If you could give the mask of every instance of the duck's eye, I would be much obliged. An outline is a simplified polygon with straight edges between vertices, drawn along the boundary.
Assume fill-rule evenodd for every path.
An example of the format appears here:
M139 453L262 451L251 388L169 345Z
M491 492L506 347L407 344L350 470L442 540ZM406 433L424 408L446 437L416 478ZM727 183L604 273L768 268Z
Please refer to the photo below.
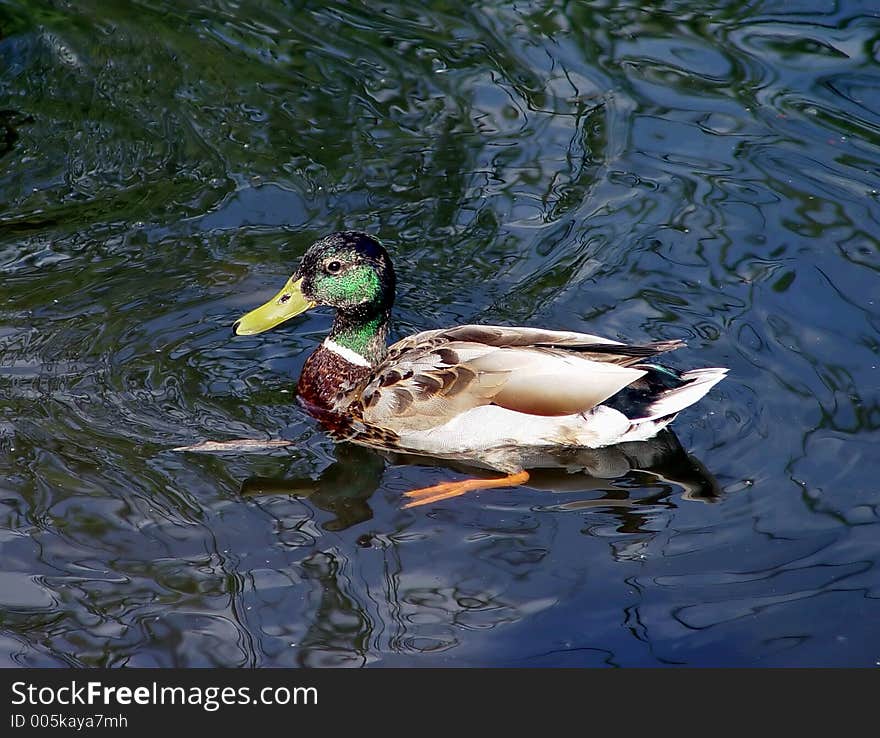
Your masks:
M325 271L329 274L337 274L341 271L342 265L340 261L335 260L327 263L325 267Z

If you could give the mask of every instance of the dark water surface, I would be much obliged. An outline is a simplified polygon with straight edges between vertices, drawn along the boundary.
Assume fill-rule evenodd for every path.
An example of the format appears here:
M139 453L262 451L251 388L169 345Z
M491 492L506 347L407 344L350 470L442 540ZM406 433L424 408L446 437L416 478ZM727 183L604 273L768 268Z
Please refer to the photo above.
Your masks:
M210 666L381 665L877 665L880 661L880 278L880 18L876 1L472 3L0 1L0 665ZM687 453L656 470L540 478L516 490L492 490L409 510L400 509L404 490L461 476L442 466L390 463L372 451L333 444L291 400L298 369L329 327L330 315L319 310L265 336L232 339L231 321L278 290L311 240L342 227L369 230L390 246L401 278L394 336L464 322L498 322L588 331L626 340L686 339L673 366L730 366L731 376L673 425ZM171 448L208 439L281 438L297 444L268 454L180 454Z

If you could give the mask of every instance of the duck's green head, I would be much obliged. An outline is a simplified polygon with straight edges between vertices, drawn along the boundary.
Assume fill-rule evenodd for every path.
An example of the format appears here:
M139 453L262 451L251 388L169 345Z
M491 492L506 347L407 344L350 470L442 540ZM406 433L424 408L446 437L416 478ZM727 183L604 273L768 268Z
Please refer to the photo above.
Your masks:
M312 244L304 255L298 268L278 294L261 306L244 315L234 323L233 330L236 335L252 335L264 332L315 306L329 306L337 309L337 324L341 327L351 328L386 320L394 299L395 275L390 258L381 244L371 236L361 232L347 231L332 234Z

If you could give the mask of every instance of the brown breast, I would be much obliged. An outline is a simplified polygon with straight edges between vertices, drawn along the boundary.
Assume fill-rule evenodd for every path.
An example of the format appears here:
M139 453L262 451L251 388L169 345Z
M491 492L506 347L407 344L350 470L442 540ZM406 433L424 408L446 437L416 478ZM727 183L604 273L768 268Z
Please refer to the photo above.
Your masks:
M346 403L347 395L362 388L372 372L371 368L353 364L334 352L327 349L322 345L306 361L297 385L299 397L307 406L311 405L320 410L328 411L337 410L340 403Z
M390 450L398 450L398 438L395 433L366 423L362 416L363 409L359 397L374 372L371 368L350 363L337 354L321 346L306 361L298 383L298 399L310 415L317 419L325 430L338 440L345 440Z

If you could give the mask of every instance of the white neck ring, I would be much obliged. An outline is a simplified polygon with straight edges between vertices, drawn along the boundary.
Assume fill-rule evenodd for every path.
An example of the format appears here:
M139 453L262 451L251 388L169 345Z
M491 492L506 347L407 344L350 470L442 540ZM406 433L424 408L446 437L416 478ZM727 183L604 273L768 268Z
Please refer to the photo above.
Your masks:
M365 358L355 351L332 341L329 337L324 340L323 345L326 349L341 357L351 364L362 367L371 368L372 366Z

